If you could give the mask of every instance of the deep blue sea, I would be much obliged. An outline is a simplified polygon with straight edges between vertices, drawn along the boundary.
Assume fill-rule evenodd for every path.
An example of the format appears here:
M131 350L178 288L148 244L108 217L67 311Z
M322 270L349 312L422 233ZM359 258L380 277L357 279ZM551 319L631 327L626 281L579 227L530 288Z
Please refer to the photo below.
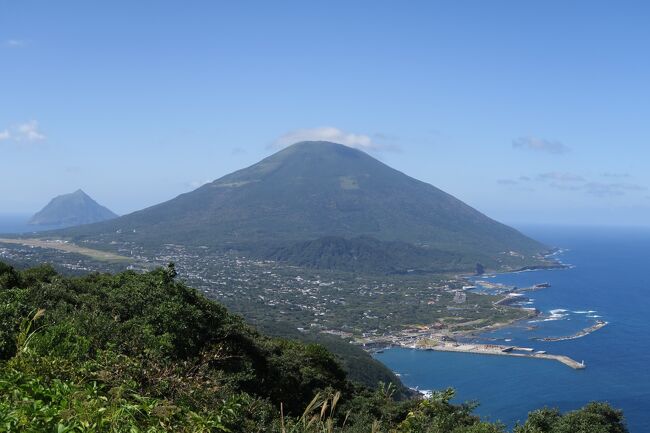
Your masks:
M493 421L500 420L510 426L526 418L528 411L544 406L557 407L563 410L575 409L592 400L607 401L624 411L631 432L650 432L650 270L650 228L617 228L535 227L522 230L527 234L550 245L566 249L559 257L563 262L575 266L570 269L526 272L500 275L487 280L525 287L544 282L551 283L550 288L528 293L533 305L545 314L542 320L526 321L509 328L481 336L482 340L523 346L569 356L588 365L585 370L574 370L556 361L469 354L422 351L398 348L388 350L375 356L400 375L406 385L428 390L454 387L457 391L457 401L478 400L481 404L477 410L478 415ZM607 321L607 326L587 336L573 340L554 342L542 342L531 339L537 337L570 335L594 323L597 319Z

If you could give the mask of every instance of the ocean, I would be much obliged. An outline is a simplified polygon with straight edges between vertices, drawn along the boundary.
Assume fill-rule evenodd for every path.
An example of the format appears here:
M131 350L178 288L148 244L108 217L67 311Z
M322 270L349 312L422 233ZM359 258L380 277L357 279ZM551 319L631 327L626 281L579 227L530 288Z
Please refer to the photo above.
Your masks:
M11 234L35 232L61 228L60 226L36 226L27 224L27 221L30 219L31 215L21 214L0 214L0 234Z
M456 388L456 402L476 400L480 404L475 413L491 421L499 420L511 427L519 420L524 421L529 411L546 406L559 408L564 411L578 408L590 401L606 401L623 410L631 432L650 432L650 232L650 228L607 228L535 227L522 230L527 234L549 245L565 249L558 257L562 262L572 265L570 269L535 271L499 275L487 280L523 287L546 282L552 284L549 288L527 293L535 307L544 313L544 319L525 321L508 328L482 335L479 341L522 346L569 356L578 361L584 360L587 369L574 370L556 361L471 354L435 352L395 348L376 355L377 359L399 374L406 385L423 390ZM549 342L536 341L532 338L569 336L593 324L597 320L607 321L608 325L584 337L572 340Z

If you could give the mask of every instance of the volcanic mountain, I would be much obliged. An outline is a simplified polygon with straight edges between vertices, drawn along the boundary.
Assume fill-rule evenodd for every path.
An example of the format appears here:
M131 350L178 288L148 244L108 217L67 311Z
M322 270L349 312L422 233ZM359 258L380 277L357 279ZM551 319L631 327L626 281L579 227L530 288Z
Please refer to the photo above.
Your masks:
M317 267L333 267L347 256L352 260L384 263L389 271L409 269L406 264L413 258L414 268L433 267L446 263L448 268L468 269L479 261L489 267L531 265L547 247L509 227L491 219L452 196L431 185L412 178L386 165L362 151L331 142L301 142L286 148L247 168L232 173L168 201L113 220L66 230L59 233L75 240L92 240L107 245L112 242L134 242L140 245L154 247L169 243L245 251L250 254L294 262L299 255L304 264ZM397 268L390 266L391 261L402 263Z
M84 192L80 189L75 192L58 196L54 198L41 210L31 217L28 223L34 225L65 226L73 226L94 223L111 219L118 217L117 215L105 207L100 205Z

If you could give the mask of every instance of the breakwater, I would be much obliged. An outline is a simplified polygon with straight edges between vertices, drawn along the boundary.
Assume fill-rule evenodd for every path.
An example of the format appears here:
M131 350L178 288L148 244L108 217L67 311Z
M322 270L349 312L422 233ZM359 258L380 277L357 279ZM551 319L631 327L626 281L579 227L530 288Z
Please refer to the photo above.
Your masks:
M551 342L560 341L571 340L583 337L592 333L606 326L609 322L601 321L597 321L594 325L586 328L572 335L559 337L553 337L535 338L534 340L540 341Z
M550 354L543 352L536 352L529 348L522 348L514 346L508 346L485 344L444 343L440 343L426 348L428 350L452 352L470 353L486 355L508 356L554 360L575 369L583 369L587 367L583 362L579 362L565 355L560 355Z

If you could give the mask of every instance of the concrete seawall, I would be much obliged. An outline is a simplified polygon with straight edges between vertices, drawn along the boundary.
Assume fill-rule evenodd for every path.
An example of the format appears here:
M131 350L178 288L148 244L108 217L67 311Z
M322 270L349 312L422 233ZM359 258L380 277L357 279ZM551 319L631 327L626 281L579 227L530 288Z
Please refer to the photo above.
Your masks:
M509 356L529 358L554 360L577 370L586 368L585 364L574 360L568 356L534 352L528 353L517 352L518 347L478 344L466 344L443 343L432 346L426 348L430 350L450 352L471 353L485 355Z
M584 329L580 331L575 334L569 336L557 337L550 337L540 338L534 339L540 341L553 342L571 340L583 337L588 335L606 326L609 322L601 321L597 321L594 325Z

